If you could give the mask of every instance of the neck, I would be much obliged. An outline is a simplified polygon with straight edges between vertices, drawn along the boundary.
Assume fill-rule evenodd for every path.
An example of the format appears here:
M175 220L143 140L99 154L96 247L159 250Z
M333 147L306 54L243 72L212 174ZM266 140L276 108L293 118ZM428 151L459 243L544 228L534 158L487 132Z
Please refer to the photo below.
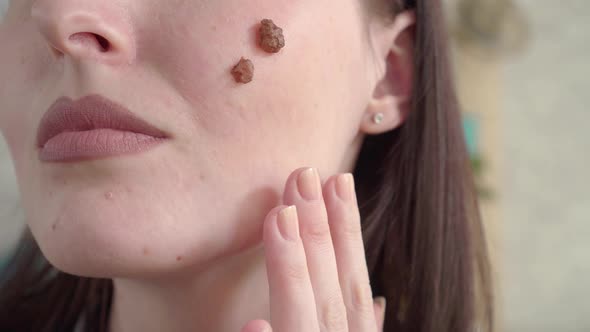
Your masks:
M110 326L110 332L150 331L240 331L247 322L254 319L269 319L270 314L267 276L262 247L258 247L238 255L218 261L192 276L167 280L150 281L125 279L114 279L115 288Z

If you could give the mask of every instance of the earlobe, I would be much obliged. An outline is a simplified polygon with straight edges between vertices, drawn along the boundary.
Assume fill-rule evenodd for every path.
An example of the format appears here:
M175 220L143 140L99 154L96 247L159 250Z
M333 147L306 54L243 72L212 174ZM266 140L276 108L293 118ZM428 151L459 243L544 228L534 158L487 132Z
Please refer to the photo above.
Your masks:
M373 135L379 134L390 131L400 126L404 122L407 111L408 98L397 98L391 95L378 98L374 98L370 101L361 123L360 129L363 133Z
M414 35L415 15L413 11L406 11L398 14L388 25L381 22L376 23L371 32L374 45L373 54L378 55L378 68L383 68L378 74L373 90L373 94L369 101L360 127L361 131L367 134L380 134L395 129L401 125L410 111L410 100L412 92L414 55Z

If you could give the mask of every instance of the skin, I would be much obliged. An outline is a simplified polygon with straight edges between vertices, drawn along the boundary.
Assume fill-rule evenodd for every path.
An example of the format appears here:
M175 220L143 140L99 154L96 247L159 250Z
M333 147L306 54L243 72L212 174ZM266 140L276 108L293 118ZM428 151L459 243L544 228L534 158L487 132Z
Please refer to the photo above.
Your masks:
M376 331L383 317L383 304L373 304L364 257L356 199L351 193L340 199L335 189L352 187L351 172L365 135L387 132L400 125L406 115L411 83L413 13L405 12L386 22L358 0L252 0L245 7L243 0L193 1L126 0L108 1L82 0L13 0L0 27L0 74L11 80L0 80L0 129L10 148L30 229L47 259L60 270L80 276L111 278L116 282L111 331L260 331L271 326L276 331ZM140 117L170 134L169 140L154 149L139 154L65 164L40 162L35 144L36 130L47 107L61 95L75 99L96 92L124 105ZM272 56L257 47L255 31L261 18L271 18L285 31L286 47ZM242 55L256 63L255 79L246 86L235 82L229 72ZM322 175L304 186L316 188L316 199L305 199L300 191L300 173L315 174L319 168ZM105 38L112 45L105 53L90 35L69 36L88 31ZM285 240L280 225L298 230L294 240ZM384 121L377 125L370 121L374 113L384 113Z

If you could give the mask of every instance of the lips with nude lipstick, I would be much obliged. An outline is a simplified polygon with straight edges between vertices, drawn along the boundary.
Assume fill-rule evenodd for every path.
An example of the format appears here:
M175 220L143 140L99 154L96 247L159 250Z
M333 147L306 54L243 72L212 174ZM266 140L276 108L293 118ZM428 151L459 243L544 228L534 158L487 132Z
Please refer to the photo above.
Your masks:
M74 101L66 97L61 97L53 103L42 118L37 134L37 145L39 149L39 157L41 161L50 162L70 162L111 157L145 151L161 143L168 138L164 132L136 116L124 107L100 95L90 95Z

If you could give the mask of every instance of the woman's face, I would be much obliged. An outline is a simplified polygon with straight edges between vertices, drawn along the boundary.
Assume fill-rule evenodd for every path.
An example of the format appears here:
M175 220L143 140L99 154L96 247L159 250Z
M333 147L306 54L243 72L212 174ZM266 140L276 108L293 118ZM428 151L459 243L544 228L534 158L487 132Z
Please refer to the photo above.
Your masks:
M293 169L304 166L318 167L324 176L351 168L361 140L359 125L372 94L374 58L366 39L365 16L359 0L127 0L107 1L85 0L13 0L0 27L0 128L12 152L28 223L45 256L58 268L74 274L109 277L153 274L203 262L252 246L261 239L260 227L268 210L279 202L285 179ZM41 161L36 143L37 130L48 107L61 95L76 99L97 93L127 107L132 113L169 134L169 138L153 149L130 155L66 163ZM267 54L256 45L257 22L268 17L284 30L286 46L279 54ZM246 85L236 83L229 72L242 56L251 59L255 66L254 80ZM103 51L91 36L91 32L104 38L111 46Z

